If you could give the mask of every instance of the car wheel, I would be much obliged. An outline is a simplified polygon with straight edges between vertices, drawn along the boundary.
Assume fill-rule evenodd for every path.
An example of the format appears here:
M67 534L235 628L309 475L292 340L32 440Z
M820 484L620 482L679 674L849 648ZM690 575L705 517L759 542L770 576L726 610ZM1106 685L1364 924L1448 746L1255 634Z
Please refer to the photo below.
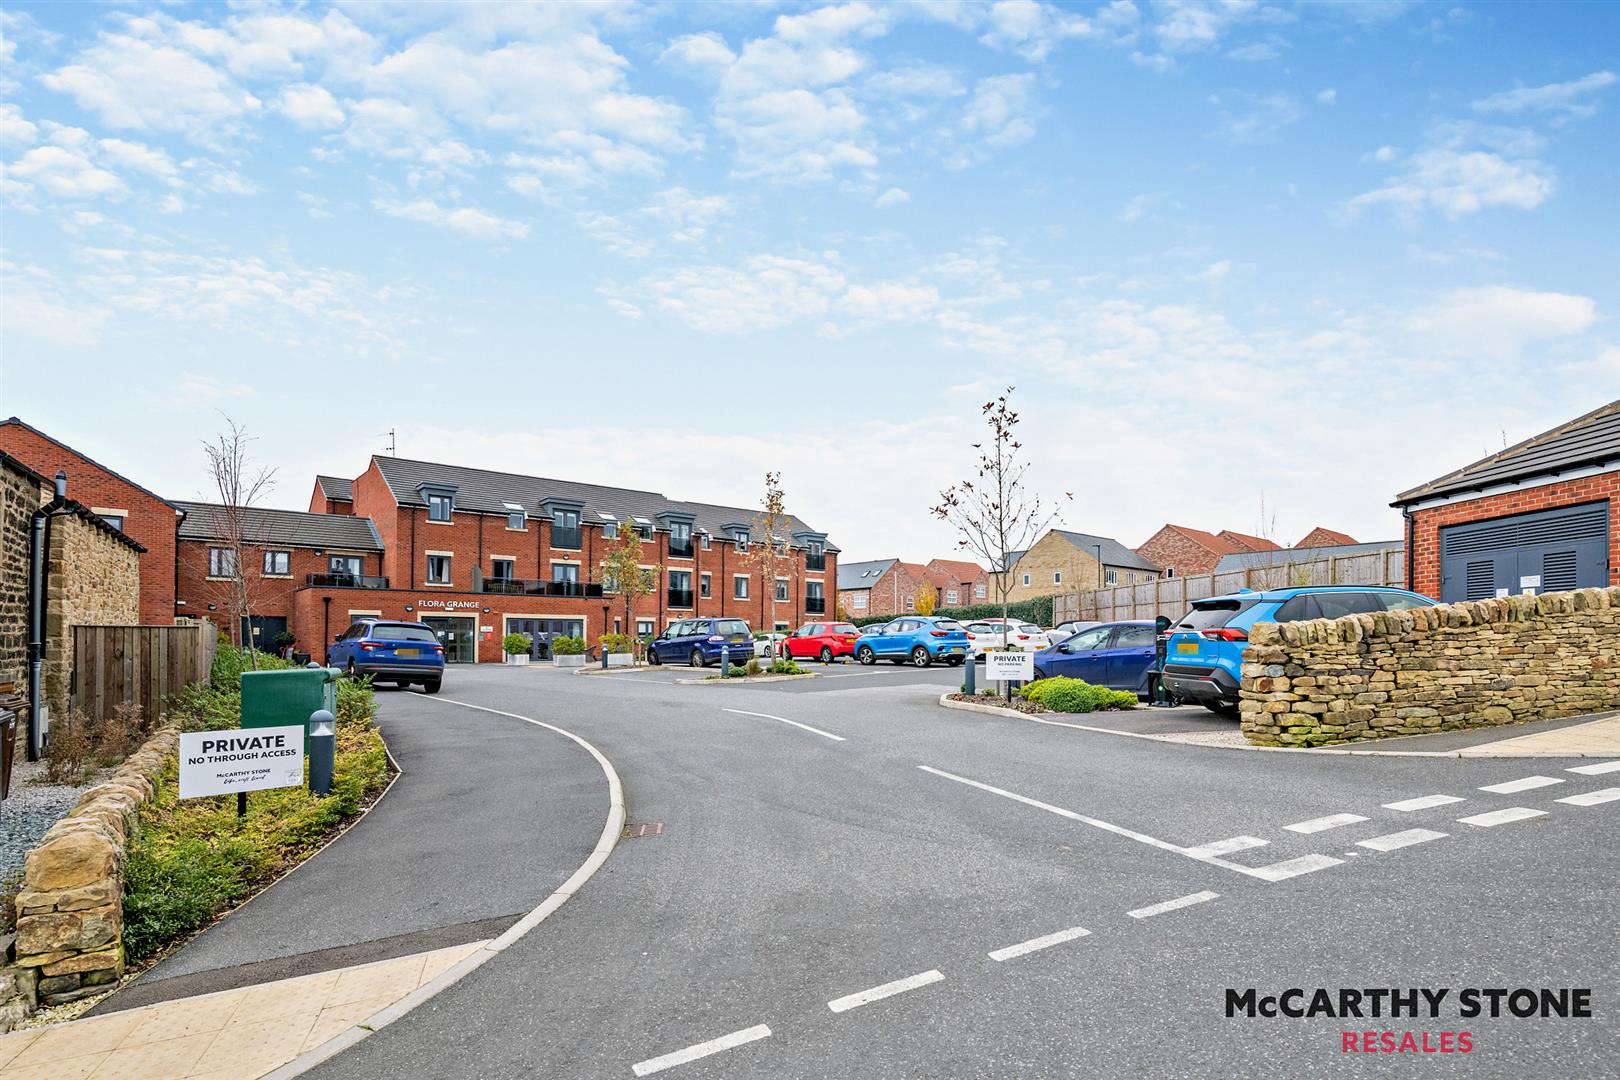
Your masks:
M648 649L647 656L648 663L652 666L661 666L661 660L656 649Z
M1203 704L1206 709L1228 719L1237 719L1240 713L1238 705L1218 702L1204 702Z
M707 666L700 648L693 648L690 653L688 661L690 667L699 668Z
M1033 670L1033 680L1041 680L1048 677L1044 670L1037 666Z
M345 671L346 676L351 680L357 680L359 676L356 667L354 660L351 658L348 662Z
M876 660L874 651L868 646L863 646L856 652L856 659L860 664L869 666L875 664Z
M919 645L912 650L911 657L911 661L913 665L920 668L924 668L930 666L932 658L927 649L923 646Z
M423 682L423 692L430 695L439 693L441 686L441 679L434 679Z
M833 658L832 650L827 646L823 646L820 651L819 658L822 664L830 664Z
M948 665L952 667L962 666L964 662L963 658L958 657L954 657L947 660Z

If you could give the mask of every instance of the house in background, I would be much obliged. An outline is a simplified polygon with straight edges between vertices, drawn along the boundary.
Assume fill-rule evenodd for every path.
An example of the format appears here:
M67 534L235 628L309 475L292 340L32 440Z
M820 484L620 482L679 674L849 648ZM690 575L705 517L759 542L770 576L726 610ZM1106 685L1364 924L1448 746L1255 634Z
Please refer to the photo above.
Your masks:
M353 482L347 479L325 475L317 475L309 506L309 512L323 514L350 515L354 514L353 503Z
M926 564L925 571L938 590L937 605L943 609L988 602L989 573L973 561L949 560L935 558Z
M1354 545L1358 543L1354 538L1345 533L1319 526L1314 528L1295 544L1294 548L1314 548L1336 546Z
M1008 600L1016 601L1083 590L1144 583L1160 577L1160 567L1113 538L1053 528L1017 557L1008 573Z
M852 563L840 563L837 576L838 605L853 620L877 618L915 611L918 595L928 594L937 598L941 590L926 566L891 558Z
M1210 574L1223 556L1237 553L1278 549L1278 545L1266 539L1229 530L1213 533L1184 526L1166 524L1144 543L1135 549L1136 553L1161 569L1165 577Z
M1550 430L1400 494L1391 505L1403 511L1407 529L1407 586L1446 602L1620 584L1620 530L1615 511L1620 495L1620 403L1619 399Z

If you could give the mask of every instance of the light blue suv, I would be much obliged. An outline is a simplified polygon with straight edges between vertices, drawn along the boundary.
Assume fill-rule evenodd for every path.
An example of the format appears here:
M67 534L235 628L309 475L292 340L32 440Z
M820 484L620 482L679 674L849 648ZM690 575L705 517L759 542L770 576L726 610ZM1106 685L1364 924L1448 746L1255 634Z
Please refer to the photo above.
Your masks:
M1277 623L1434 606L1435 600L1403 589L1367 586L1308 586L1262 591L1248 591L1196 601L1189 612L1169 628L1163 681L1177 700L1200 704L1213 711L1235 716L1238 708L1242 659L1252 625L1261 622Z
M963 663L969 648L969 636L961 623L949 618L914 615L901 617L881 626L868 628L857 638L854 648L855 660L864 665L873 665L879 659L886 659L896 664L903 664L909 661L917 667L927 667L937 659L955 667Z

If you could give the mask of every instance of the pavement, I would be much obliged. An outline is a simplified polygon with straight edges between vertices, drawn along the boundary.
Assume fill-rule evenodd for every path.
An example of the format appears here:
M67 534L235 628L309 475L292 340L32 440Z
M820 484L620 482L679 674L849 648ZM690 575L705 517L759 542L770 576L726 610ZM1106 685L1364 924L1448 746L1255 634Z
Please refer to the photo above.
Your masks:
M1363 756L1229 751L938 708L959 669L847 668L813 679L757 686L676 686L677 672L583 678L545 668L458 669L437 699L405 693L383 699L384 722L417 732L475 715L479 739L507 731L466 704L545 720L591 741L621 774L632 829L573 898L491 958L404 1014L301 1074L328 1078L459 1077L964 1077L1380 1075L1469 1076L1613 1076L1619 1059L1620 847L1612 842L1620 803L1620 759ZM1447 987L1450 1001L1436 1019L1228 1017L1226 989ZM1595 1018L1459 1017L1455 994L1466 987L1590 988ZM1343 1031L1470 1032L1469 1053L1345 1053ZM547 827L552 784L527 786L531 827ZM600 829L600 774L574 754L569 772L596 785L594 829ZM485 864L455 864L456 888L476 892Z

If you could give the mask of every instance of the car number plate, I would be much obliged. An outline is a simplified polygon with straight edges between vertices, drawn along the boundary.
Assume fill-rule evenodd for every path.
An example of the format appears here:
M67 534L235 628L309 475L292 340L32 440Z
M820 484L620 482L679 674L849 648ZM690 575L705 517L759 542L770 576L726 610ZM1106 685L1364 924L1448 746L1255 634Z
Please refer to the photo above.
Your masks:
M396 656L416 656L420 654L420 650L413 648L400 648L395 650Z
M1198 644L1194 643L1177 643L1177 653L1191 653L1196 654L1199 650Z

